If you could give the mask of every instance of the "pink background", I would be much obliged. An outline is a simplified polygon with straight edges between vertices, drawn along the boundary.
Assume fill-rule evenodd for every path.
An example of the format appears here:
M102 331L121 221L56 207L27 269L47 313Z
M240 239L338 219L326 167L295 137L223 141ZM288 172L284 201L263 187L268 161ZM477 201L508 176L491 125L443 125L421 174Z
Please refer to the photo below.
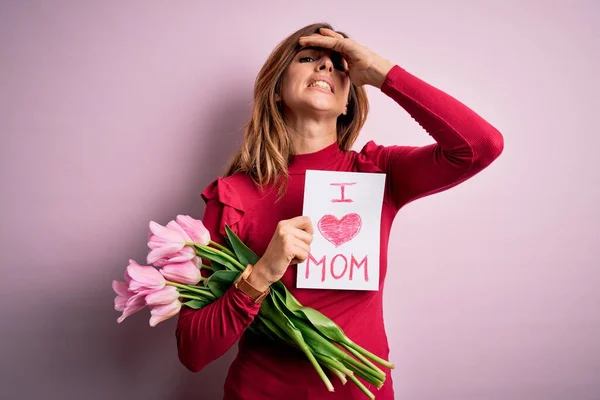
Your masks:
M161 1L2 1L0 7L1 239L3 275L0 383L2 399L219 399L232 351L196 375L177 363L174 334L175 319L150 329L146 311L117 326L110 281L121 277L128 258L144 261L148 221L164 223L181 213L201 218L204 209L199 192L222 171L222 166L241 140L240 128L249 116L254 77L273 47L288 34L310 22L327 21L365 45L469 105L505 134L505 152L488 170L456 188L410 204L398 215L391 238L390 267L385 296L385 313L398 400L600 400L600 214L600 179L598 122L600 7L596 1L450 1L343 1L286 3L282 1L243 2ZM372 110L355 149L372 139L381 144L427 144L432 140L401 108L379 91L369 88Z

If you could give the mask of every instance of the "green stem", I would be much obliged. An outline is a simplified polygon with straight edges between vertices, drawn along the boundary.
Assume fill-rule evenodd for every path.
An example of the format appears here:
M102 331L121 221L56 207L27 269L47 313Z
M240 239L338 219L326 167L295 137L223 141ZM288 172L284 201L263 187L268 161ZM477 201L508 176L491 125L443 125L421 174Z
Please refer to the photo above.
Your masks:
M301 329L307 343L311 347L317 349L319 353L332 357L344 363L350 368L357 372L360 371L367 376L372 377L369 381L373 383L378 382L382 382L385 378L385 373L376 370L367 365L362 363L349 355L331 341L323 336L317 331L313 329L311 325L300 319L295 319L295 324Z
M190 285L186 285L173 282L169 281L166 281L166 285L168 285L176 287L184 290L187 291L193 292L205 295L210 298L214 300L216 298L212 292L209 288L201 287Z
M344 385L347 383L346 376L349 375L353 375L353 372L347 368L341 363L337 360L320 354L315 352L315 356L320 363L322 364L341 380Z
M205 269L210 271L214 271L214 269L210 266L205 264L201 264L200 267L201 269Z
M344 386L347 382L346 375L339 371L335 369L328 366L326 366L334 375L338 377Z
M379 389L383 386L384 383L383 380L369 372L364 370L358 369L354 369L354 366L349 363L345 360L342 360L343 363L350 368L354 370L356 376L357 376L374 385Z
M179 293L179 296L184 298L196 300L203 301L207 300L196 296L191 295L182 293Z
M368 358L390 369L394 369L395 368L394 364L381 358L365 349L348 339L348 340L345 344L350 347L357 351Z
M379 373L384 376L384 381L385 379L385 372L379 368L356 350L349 346L345 343L342 343L342 346L353 355L361 361Z
M216 253L220 253L223 257L228 259L230 261L235 265L239 267L239 272L243 271L246 267L246 266L241 264L238 260L226 253L222 251L220 251L208 246L200 245L196 244L196 248L197 247L201 248L208 252L215 254Z
M284 314L278 317L276 312L272 312L276 310L276 308L272 309L270 307L276 305L270 303L271 298L267 298L265 303L263 305L261 320L264 321L269 329L275 332L280 337L284 338L284 336L291 340L306 356L317 373L327 388L329 392L335 391L331 382L316 359L309 346L305 342L302 334L287 318ZM267 313L265 314L265 309L268 309L272 311Z
M348 378L359 387L362 392L369 397L369 399L373 400L376 398L375 397L372 392L371 392L365 387L363 383L358 380L358 378L352 375L349 375Z
M330 367L339 371L345 375L353 375L353 371L352 371L345 366L341 362L334 358L317 353L315 353L315 356L321 364Z
M363 364L351 357L347 356L339 359L343 363L370 383L378 385L381 383L382 385L385 378L385 374L379 374L379 372L370 368L368 365Z
M301 349L306 355L320 377L326 386L329 392L334 392L334 388L331 382L324 372L320 365L317 361L314 355L310 349L308 345L301 345Z
M227 254L233 257L235 257L235 254L230 250L226 247L218 243L211 240L209 243L211 245L221 250Z

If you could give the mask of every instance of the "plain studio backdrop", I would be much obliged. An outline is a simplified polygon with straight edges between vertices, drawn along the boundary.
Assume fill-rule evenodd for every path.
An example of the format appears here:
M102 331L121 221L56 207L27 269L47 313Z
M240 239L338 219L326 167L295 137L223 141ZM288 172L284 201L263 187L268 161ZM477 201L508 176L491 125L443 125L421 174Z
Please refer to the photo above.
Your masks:
M397 400L600 400L600 189L599 138L600 4L596 1L302 1L129 1L3 0L0 6L1 251L2 255L0 390L1 399L218 399L234 349L196 375L177 362L174 318L150 329L147 309L117 325L110 281L121 278L130 257L144 263L149 220L165 224L179 213L201 218L205 207L199 192L217 176L242 139L242 126L250 115L254 78L271 50L286 36L306 24L324 21L473 108L503 133L506 147L500 158L480 174L451 190L408 204L397 216L391 233L384 308ZM432 139L395 102L373 87L368 88L371 112L354 149L360 149L369 139L385 145L432 143Z

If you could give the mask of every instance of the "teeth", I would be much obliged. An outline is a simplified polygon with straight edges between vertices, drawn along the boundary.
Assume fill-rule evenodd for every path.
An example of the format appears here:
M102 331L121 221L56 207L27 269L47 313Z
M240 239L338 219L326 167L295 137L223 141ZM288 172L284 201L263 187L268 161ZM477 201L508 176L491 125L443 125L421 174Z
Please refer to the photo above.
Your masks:
M329 84L323 81L316 81L309 85L309 87L314 87L316 86L327 89L331 91L331 88Z

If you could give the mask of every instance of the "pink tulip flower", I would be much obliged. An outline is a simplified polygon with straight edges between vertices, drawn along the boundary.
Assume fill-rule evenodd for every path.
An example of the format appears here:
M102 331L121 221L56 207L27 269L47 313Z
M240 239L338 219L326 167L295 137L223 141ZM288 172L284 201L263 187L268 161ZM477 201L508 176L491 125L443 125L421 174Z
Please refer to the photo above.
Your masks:
M170 221L167 226L163 226L153 221L150 221L149 226L150 230L152 233L148 242L148 246L151 250L147 257L147 261L149 264L153 264L158 260L164 258L170 258L183 249L186 242L191 242L191 238L185 232L175 221Z
M155 291L149 294L145 297L146 305L153 307L154 306L165 305L170 304L178 300L179 294L176 288L172 286L165 286L162 290Z
M117 320L118 324L119 323L123 322L125 318L143 309L146 305L145 301L145 297L147 293L152 291L143 291L133 295L132 297L128 299L125 306L122 314Z
M139 293L139 292L148 290L153 291L162 289L165 285L165 279L156 268L149 266L142 266L136 263L133 259L129 259L130 264L126 267L126 280L128 283L128 289L135 294Z
M164 266L168 264L179 263L189 261L195 258L196 254L195 249L189 246L186 246L178 252L173 254L168 255L167 257L163 257L153 262L153 265L160 267Z
M191 246L189 250L184 250L184 245L194 243L201 245L207 245L211 242L210 233L201 221L186 215L178 215L175 220L170 221L165 227L153 221L149 223L150 232L148 236L148 246L151 250L148 255L147 262L159 266L158 262L163 265L168 263L164 260L177 259L170 262L179 262L186 261L192 258L188 255L194 250ZM181 257L190 257L185 260Z
M114 304L115 310L123 312L116 322L120 323L129 316L141 310L146 306L144 298L149 291L144 291L137 293L131 292L128 288L128 283L114 280L112 284L113 289L117 295L114 300Z
M168 280L173 282L190 285L196 285L202 278L200 270L198 266L199 257L196 257L192 260L180 263L167 264L160 269L160 273Z
M195 243L202 245L207 246L211 240L210 233L201 221L193 218L187 215L178 215L175 220L178 225L182 228L191 239Z
M175 315L180 311L181 307L181 303L177 300L169 304L156 306L151 308L151 317L149 323L151 327L155 327L159 323L165 320L170 318Z
M112 285L113 290L117 295L114 300L114 307L116 311L120 311L122 312L125 308L127 301L132 297L134 293L128 290L128 283L124 282L113 280Z

